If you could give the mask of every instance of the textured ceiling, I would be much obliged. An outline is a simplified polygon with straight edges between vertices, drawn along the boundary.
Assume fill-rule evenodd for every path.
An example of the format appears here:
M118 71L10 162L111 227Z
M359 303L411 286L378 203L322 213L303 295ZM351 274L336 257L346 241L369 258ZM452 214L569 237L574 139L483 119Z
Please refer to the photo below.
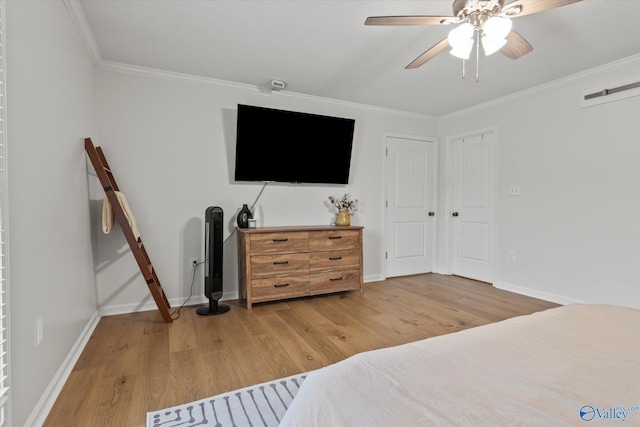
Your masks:
M467 63L467 78L461 79L462 61L444 52L418 69L406 70L405 66L430 47L445 37L451 26L364 26L367 16L392 15L452 15L452 1L403 1L223 0L80 0L81 6L103 60L264 87L273 79L283 80L291 92L436 116L447 114L640 53L640 0L587 0L514 20L514 29L533 45L533 52L515 61L498 53L488 57L480 56L479 70L480 82L475 82L475 55Z

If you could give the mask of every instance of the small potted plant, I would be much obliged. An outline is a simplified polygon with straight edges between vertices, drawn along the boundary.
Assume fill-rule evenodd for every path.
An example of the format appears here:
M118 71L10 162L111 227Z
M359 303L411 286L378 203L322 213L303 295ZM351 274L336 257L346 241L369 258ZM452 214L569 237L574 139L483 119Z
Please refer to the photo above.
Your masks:
M357 206L358 200L354 199L352 200L348 194L344 194L341 199L337 199L337 198L333 196L329 196L329 200L330 204L338 210L335 221L336 225L346 226L350 225L350 215L357 211Z

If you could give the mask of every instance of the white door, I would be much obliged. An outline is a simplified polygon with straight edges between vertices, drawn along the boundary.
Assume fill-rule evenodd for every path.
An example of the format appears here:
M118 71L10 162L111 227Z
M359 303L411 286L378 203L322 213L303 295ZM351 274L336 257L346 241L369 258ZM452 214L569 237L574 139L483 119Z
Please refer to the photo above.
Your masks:
M436 149L434 141L395 137L387 137L386 146L387 150L386 163L386 232L387 236L386 273L387 277L425 273L433 271L435 247L435 221Z
M453 202L451 214L452 232L452 264L453 274L486 282L493 283L493 267L494 257L493 244L495 232L495 195L494 134L490 132L466 137L453 141Z

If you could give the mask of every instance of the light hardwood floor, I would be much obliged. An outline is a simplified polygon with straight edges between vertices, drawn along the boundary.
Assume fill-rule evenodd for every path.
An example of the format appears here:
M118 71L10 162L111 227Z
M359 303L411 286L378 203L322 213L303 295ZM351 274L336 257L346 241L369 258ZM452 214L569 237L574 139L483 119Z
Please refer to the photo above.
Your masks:
M363 294L355 292L261 304L248 311L241 301L226 301L232 310L219 316L198 316L194 307L185 307L176 321L166 325L157 311L104 317L100 321L46 420L45 426L144 426L146 412L169 407L255 384L323 367L363 351L386 347L444 334L554 307L556 304L496 289L490 285L454 276L426 274L365 283Z

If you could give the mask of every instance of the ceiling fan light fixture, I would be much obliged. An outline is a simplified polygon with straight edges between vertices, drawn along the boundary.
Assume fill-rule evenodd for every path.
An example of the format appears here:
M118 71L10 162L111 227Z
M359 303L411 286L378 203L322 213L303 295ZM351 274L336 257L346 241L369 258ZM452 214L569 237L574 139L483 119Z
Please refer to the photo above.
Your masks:
M482 29L484 34L489 37L496 40L503 39L508 35L512 28L512 23L511 19L503 17L497 16L492 16L483 24Z
M468 60L474 44L473 38L469 38L463 46L451 47L450 54L461 59Z
M474 32L474 27L469 22L465 22L450 31L448 35L448 41L450 45L453 49L465 48L470 40L472 41L472 37Z
M503 38L499 39L494 38L484 35L481 40L484 51L486 56L488 56L498 51L506 44L507 40Z

